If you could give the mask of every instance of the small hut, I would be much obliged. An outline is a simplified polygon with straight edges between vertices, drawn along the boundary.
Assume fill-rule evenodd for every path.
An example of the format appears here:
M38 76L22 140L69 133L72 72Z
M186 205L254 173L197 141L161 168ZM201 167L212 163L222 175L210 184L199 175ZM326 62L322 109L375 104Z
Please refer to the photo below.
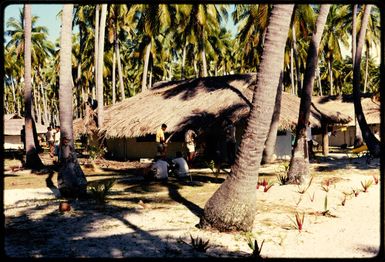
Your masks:
M346 123L327 127L330 135L329 138L329 142L330 146L340 147L341 146L353 146L355 137L356 127L355 117L353 97L352 95L338 95L340 96L335 96L313 97L313 102L317 103L317 107L322 110L331 109L336 110L338 114L348 115L351 120ZM361 97L361 102L366 120L372 132L380 131L380 124L381 120L380 113L380 101L374 96L370 94L366 94ZM317 142L323 141L321 135L319 135L314 137Z
M23 128L24 123L25 125L25 121L24 117L22 117L16 114L8 114L4 115L4 149L9 150L19 149L23 148L23 143L21 139L21 131ZM36 123L36 130L38 135L45 134L47 131L47 126L42 125L38 123Z
M122 160L154 157L156 152L155 135L156 130L163 123L167 124L166 136L173 134L168 150L168 155L173 156L176 151L184 150L183 145L183 133L190 128L201 131L198 141L198 146L206 156L212 157L220 142L224 119L231 119L237 127L237 141L239 142L243 133L251 103L256 74L245 74L243 75L235 75L201 78L155 84L153 88L113 105L105 111L105 120L104 125L99 132L106 140L108 150L113 158ZM300 98L284 92L282 96L280 123L275 152L278 158L286 158L291 156L292 131L297 124ZM341 114L340 118L330 110L323 110L317 109L317 105L312 105L310 120L312 127L320 128L322 120L332 123L351 120Z

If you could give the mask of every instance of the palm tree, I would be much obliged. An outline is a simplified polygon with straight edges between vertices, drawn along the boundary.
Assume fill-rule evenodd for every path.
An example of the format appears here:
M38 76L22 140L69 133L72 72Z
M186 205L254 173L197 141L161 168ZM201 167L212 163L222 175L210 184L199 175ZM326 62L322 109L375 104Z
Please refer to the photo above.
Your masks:
M315 77L315 71L318 61L318 53L319 46L331 5L321 5L314 32L313 32L308 52L308 56L306 64L306 69L304 79L304 88L301 94L300 110L296 130L296 137L288 172L289 183L302 183L309 174L309 162L308 147L306 137L306 128L308 124L310 112L311 100Z
M363 138L369 149L372 154L377 157L380 156L380 144L377 138L373 134L370 130L366 121L363 111L361 103L360 87L361 77L360 67L361 61L362 51L365 40L366 31L370 14L371 9L372 5L366 5L364 13L362 19L361 27L357 44L356 56L355 56L353 76L353 92L355 113L360 127L362 131Z
M274 5L266 34L266 39L263 53L258 71L258 75L252 101L252 105L249 116L246 129L241 141L240 147L234 164L231 169L231 173L225 181L208 201L205 206L203 215L200 221L200 225L204 227L213 227L222 231L233 230L251 231L255 217L256 205L256 192L255 188L258 180L258 171L262 156L263 147L268 133L274 106L275 97L270 94L275 93L277 88L283 63L283 56L294 5Z
M34 129L34 122L31 111L32 107L32 96L31 73L31 30L32 26L31 7L30 5L24 5L24 20L25 24L24 31L25 29L24 36L25 37L24 44L24 65L25 63L24 78L25 87L24 91L25 113L25 139L26 161L25 166L36 169L43 167L43 164L39 156L35 145L33 127Z
M342 60L341 48L340 41L346 48L349 45L347 32L343 25L345 21L345 17L349 15L348 5L332 5L330 9L330 19L328 19L325 31L322 37L320 46L320 50L324 52L324 56L327 63L328 69L327 69L329 76L329 83L330 95L334 95L336 93L334 89L333 68L334 70L333 64L335 60Z
M87 182L78 162L74 146L73 133L73 123L72 96L71 49L72 45L71 36L72 12L73 8L73 4L65 4L63 8L62 17L62 23L60 45L60 88L59 92L60 104L60 123L61 127L60 158L60 167L58 177L58 187L62 196L68 198L77 197L85 195Z

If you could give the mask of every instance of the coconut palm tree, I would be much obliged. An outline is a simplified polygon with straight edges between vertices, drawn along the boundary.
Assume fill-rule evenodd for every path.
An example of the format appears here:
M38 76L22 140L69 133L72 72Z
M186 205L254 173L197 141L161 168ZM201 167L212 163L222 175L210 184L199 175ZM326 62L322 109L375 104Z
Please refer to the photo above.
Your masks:
M25 115L25 139L26 161L25 166L30 168L37 169L41 168L44 166L38 154L35 142L33 129L34 127L34 122L31 111L32 107L32 96L31 73L31 30L32 26L31 5L24 5L24 39L24 69L24 82L25 86L24 91Z
M366 121L363 111L361 103L360 87L361 81L361 76L360 67L363 47L365 40L366 31L371 10L372 5L365 5L365 9L363 15L357 45L356 56L355 56L353 76L353 92L355 113L360 127L362 132L363 138L369 149L372 154L377 157L380 156L380 144L377 138L373 134L370 130Z
M345 17L349 16L349 5L332 5L330 9L330 19L328 19L325 31L322 37L320 45L320 51L323 52L323 55L327 64L327 69L329 76L329 85L330 95L336 94L334 87L333 71L334 67L333 64L335 60L342 60L341 46L341 42L343 46L348 47L349 45L348 36L347 32L343 26L345 21Z
M255 188L258 180L258 171L262 156L263 147L268 133L274 106L275 97L270 94L275 93L277 88L283 63L283 56L294 5L274 5L269 21L263 53L258 71L258 75L252 101L252 105L246 127L235 162L231 169L231 173L206 204L204 209L204 213L200 221L200 225L204 227L213 227L222 231L232 230L251 231L255 217L256 205L256 192Z
M311 100L315 77L315 71L318 61L318 49L327 19L329 11L331 5L321 5L314 32L313 32L309 48L304 79L304 88L301 94L301 98L299 114L296 130L296 137L288 172L289 183L302 183L309 174L309 162L308 147L306 137L306 129L308 124L310 112Z
M73 4L67 4L63 6L62 18L62 22L60 44L60 88L59 93L60 105L59 103L60 111L61 139L60 144L60 157L59 161L60 167L58 177L58 188L62 196L66 198L80 197L86 194L86 188L87 182L78 162L74 146L73 133L72 87L72 78L71 53L72 43L71 39L72 17Z

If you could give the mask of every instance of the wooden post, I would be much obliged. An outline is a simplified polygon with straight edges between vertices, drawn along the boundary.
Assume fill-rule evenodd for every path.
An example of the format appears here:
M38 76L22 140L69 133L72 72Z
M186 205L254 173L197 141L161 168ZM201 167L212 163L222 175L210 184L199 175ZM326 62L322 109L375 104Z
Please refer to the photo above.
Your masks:
M325 157L328 156L329 150L329 145L328 128L328 124L323 121L321 121L322 137L322 142L323 154Z

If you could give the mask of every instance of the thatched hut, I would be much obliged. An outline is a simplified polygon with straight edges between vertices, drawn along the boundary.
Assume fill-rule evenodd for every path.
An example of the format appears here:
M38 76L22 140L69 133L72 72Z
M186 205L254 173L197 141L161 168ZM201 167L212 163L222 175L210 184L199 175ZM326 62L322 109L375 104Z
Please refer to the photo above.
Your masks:
M19 149L23 148L23 144L21 140L21 131L23 128L24 123L25 125L25 119L16 114L8 114L4 116L4 149ZM38 123L36 123L36 130L38 135L45 134L47 131L47 127Z
M205 145L205 154L211 156L221 138L222 124L225 119L230 119L237 125L237 136L239 142L244 129L246 119L250 108L256 75L251 74L216 77L210 77L162 83L157 84L151 89L113 105L105 111L105 122L99 133L105 137L109 153L117 159L128 159L152 157L156 154L155 135L156 130L162 123L166 123L168 135L173 133L172 142L169 146L168 152L172 157L175 151L183 150L183 134L189 128L202 130L200 137L201 150ZM276 147L276 155L282 158L290 156L292 137L291 133L297 122L300 99L294 95L283 93L278 137ZM310 122L313 127L321 127L321 121L333 123L346 122L350 121L349 117L334 113L330 110L320 110L315 103L311 110Z
M340 145L352 146L354 143L356 127L353 97L352 95L341 95L337 96L332 96L314 97L313 100L317 105L318 108L322 110L329 109L331 108L342 114L347 115L352 119L343 125L335 126L333 128L329 127L329 131L333 131L333 135L330 138L330 145L333 146L342 146ZM374 96L370 94L366 94L362 96L361 102L366 120L372 132L380 131L381 116L380 115L380 101ZM321 136L317 136L314 138L318 141L321 141Z

